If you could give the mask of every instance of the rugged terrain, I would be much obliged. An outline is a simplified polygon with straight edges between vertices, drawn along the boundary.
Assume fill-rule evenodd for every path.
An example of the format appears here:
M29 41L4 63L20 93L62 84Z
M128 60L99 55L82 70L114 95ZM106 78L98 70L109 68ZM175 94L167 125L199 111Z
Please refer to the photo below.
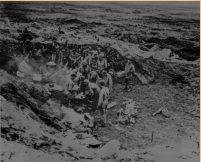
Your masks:
M1 111L1 150L2 161L42 161L94 161L187 161L199 161L199 140L200 98L200 18L199 8L170 7L120 4L116 3L72 3L28 2L24 3L20 2L1 2L0 42L0 69ZM122 102L128 99L132 99L140 103L140 110L135 124L119 124L117 128L112 124L108 124L106 128L99 128L90 135L85 131L92 129L87 125L81 126L81 133L71 132L78 130L77 126L70 125L64 126L62 122L66 120L66 115L71 115L65 112L65 97L61 94L48 94L43 87L43 83L34 82L29 79L19 79L16 75L17 67L24 56L29 53L31 60L31 64L37 71L40 63L36 52L43 47L47 50L42 55L44 61L49 61L52 53L56 52L58 46L62 49L65 56L69 50L81 54L84 50L95 51L102 51L106 54L108 61L116 59L116 63L113 67L117 71L121 71L124 67L126 57L131 58L138 74L134 79L132 88L130 92L122 91L124 87L121 80L115 81L114 90L112 94L112 101L118 102L116 106L108 110L108 118L113 124L117 119L117 112L121 107ZM26 25L33 36L29 42L23 43L20 36ZM160 114L155 116L151 115L165 105L171 117L167 118ZM91 116L98 119L98 113L90 112ZM4 17L9 17L10 25L5 22ZM160 54L167 48L171 53ZM57 30L60 25L62 34ZM66 50L66 40L69 46ZM85 140L90 137L90 141ZM104 146L107 151L103 151Z

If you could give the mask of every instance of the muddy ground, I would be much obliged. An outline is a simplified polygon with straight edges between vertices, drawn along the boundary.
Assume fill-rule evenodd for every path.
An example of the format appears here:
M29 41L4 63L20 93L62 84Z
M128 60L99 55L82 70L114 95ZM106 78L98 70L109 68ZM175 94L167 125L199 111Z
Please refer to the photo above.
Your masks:
M123 90L124 86L121 80L116 81L114 85L114 91L111 96L113 101L117 102L116 106L108 110L108 120L115 124L117 117L117 111L120 109L122 102L128 99L133 99L141 104L139 113L135 124L119 125L123 130L118 130L109 123L106 128L99 128L93 133L104 141L117 140L121 143L121 149L128 150L134 155L134 161L199 161L199 153L200 103L200 69L199 65L200 53L200 17L199 8L194 8L166 7L136 5L132 6L124 4L110 4L104 3L79 4L75 2L56 3L44 2L28 2L24 3L20 2L1 2L0 5L1 16L0 41L1 49L0 54L1 68L14 76L18 65L25 53L31 53L31 58L37 70L37 59L35 56L36 50L43 46L48 50L43 54L44 60L48 61L51 55L56 49L50 42L54 40L61 48L65 48L64 40L68 40L69 45L69 49L81 53L83 49L88 48L92 50L99 49L107 54L108 60L116 58L118 63L115 67L118 72L123 69L125 53L118 49L108 47L111 42L118 42L132 45L137 49L148 51L155 45L161 49L166 48L171 49L173 55L177 55L185 62L181 63L177 63L165 62L151 58L145 59L136 57L134 52L133 62L137 67L138 72L148 78L153 75L155 77L148 84L142 85L139 80L135 78L130 93ZM19 35L27 24L36 22L41 25L30 28L34 40L25 45L20 39ZM171 117L167 118L160 114L153 116L151 115L165 104ZM8 29L4 22L4 17L8 17L12 26L12 30ZM50 116L51 126L47 125L55 129L55 123ZM64 35L58 33L58 25L64 31ZM91 112L92 116L98 119L98 112ZM187 151L181 151L182 146L187 148ZM116 161L113 159L101 159L107 161ZM71 160L67 156L65 160ZM96 161L91 159L87 161Z

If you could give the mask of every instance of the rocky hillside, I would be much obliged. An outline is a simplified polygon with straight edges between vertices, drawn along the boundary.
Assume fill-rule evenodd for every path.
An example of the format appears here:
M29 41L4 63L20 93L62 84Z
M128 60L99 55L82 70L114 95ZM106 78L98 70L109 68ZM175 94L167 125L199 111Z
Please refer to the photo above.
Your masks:
M200 12L195 9L187 8L184 13L182 8L166 8L155 6L135 6L123 4L88 4L42 2L38 3L34 2L0 2L1 13L0 26L0 67L1 133L1 152L2 162L51 162L70 161L99 162L103 161L110 162L148 161L199 161L200 84L200 16ZM65 94L58 92L49 93L44 86L49 81L35 82L30 78L20 78L16 76L19 64L25 56L29 56L33 72L37 72L51 59L53 54L56 54L56 64L65 64L70 52L80 56L89 52L92 53L103 52L107 59L109 66L117 72L124 70L127 57L135 64L136 74L132 81L133 87L130 92L123 92L123 81L119 79L115 81L114 91L111 96L112 100L116 102L116 106L108 110L108 116L110 123L106 128L98 128L97 123L99 116L97 112L81 111L79 106L68 106ZM117 114L124 100L132 99L140 103L140 107L135 124L116 124ZM169 118L164 117L162 113L155 116L151 115L165 105L169 114ZM59 72L54 78L59 79L61 76ZM23 31L28 30L26 35Z

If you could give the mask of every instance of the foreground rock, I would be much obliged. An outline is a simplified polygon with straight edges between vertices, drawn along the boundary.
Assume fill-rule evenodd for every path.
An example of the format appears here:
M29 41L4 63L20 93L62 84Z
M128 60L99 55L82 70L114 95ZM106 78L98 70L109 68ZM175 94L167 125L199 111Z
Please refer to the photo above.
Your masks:
M120 143L117 141L109 141L105 145L91 134L93 125L93 121L89 114L78 114L72 109L62 106L53 104L57 101L50 101L49 96L42 86L33 83L21 81L1 70L0 72L1 80L1 123L2 123L1 134L3 146L5 148L2 152L4 161L11 161L15 159L22 161L27 161L31 158L39 157L37 161L55 161L70 160L80 161L80 159L86 159L90 160L95 159L109 159L114 158L113 155L118 155L118 151L120 150ZM27 156L32 153L32 156ZM50 157L54 156L54 158ZM111 151L104 151L109 150Z

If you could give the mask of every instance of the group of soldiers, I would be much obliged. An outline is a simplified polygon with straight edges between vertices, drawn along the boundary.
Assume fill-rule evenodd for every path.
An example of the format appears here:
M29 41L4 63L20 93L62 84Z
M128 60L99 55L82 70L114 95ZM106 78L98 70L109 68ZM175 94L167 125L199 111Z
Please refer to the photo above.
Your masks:
M60 71L68 71L68 75L65 75L63 87L64 89L64 93L68 95L68 97L75 96L80 94L85 97L90 96L91 101L91 106L92 110L99 110L100 115L103 119L105 126L107 122L107 116L106 118L108 102L110 98L113 91L113 81L117 76L120 77L125 76L125 89L128 89L128 82L130 74L134 74L135 69L134 66L128 58L128 60L124 71L116 75L114 69L108 67L108 63L106 57L104 53L100 51L87 51L81 55L75 52L75 53L71 52L71 53L64 57L61 53L60 55L52 54L50 66L55 67L55 70ZM28 64L29 60L26 56L25 58L21 63L18 70L22 72L29 67ZM38 51L36 55L41 55L42 51ZM65 64L64 61L62 61L65 60Z
M64 66L68 66L69 69L70 67L71 72L67 77L66 83L65 86L65 93L70 95L76 92L77 92L76 85L78 85L78 93L82 93L85 97L89 95L91 97L92 105L92 110L99 110L101 118L102 116L103 118L104 124L102 125L105 125L107 121L106 117L106 113L108 104L108 102L110 95L113 90L113 78L114 74L113 69L108 69L107 65L107 61L103 53L92 53L91 55L90 51L88 54L82 56L78 56L73 58L70 55L70 61ZM78 60L79 59L80 59L78 64L76 64ZM70 66L67 65L70 64ZM61 67L64 68L66 67Z

